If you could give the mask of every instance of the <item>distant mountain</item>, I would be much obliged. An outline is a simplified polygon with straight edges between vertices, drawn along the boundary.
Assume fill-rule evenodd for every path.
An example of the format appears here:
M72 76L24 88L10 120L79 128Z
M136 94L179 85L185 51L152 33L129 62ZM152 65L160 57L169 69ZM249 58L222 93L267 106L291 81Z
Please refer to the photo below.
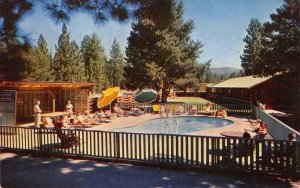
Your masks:
M223 75L225 75L223 74L229 75L233 73L239 74L242 69L240 69L229 67L219 67L221 68L214 67L210 67L209 70L210 72L211 70L212 74Z

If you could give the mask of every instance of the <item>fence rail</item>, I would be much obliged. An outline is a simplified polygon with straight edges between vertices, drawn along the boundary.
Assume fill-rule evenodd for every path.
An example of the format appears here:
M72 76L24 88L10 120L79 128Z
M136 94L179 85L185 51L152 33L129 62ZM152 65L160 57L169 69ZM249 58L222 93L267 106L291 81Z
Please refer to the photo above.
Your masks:
M22 127L0 126L0 131L1 139L0 148L13 150L17 150L66 155L75 155L81 157L95 157L105 159L113 159L117 160L142 162L165 165L171 164L180 166L197 167L203 167L215 169L221 169L233 171L257 172L283 174L294 176L299 176L299 148L300 142L296 142L269 140L259 140L235 138L183 135L153 134L126 133L116 132L108 132L91 130L75 129L74 130L68 129L59 131L52 129L26 128ZM76 136L62 139L60 134ZM65 139L69 139L70 145L66 145ZM79 142L71 142L74 138Z
M252 108L251 104L242 103L238 104L232 104L234 103L229 104L223 103L225 104L212 104L211 109L212 110L217 110L221 108L221 107L225 109L229 115L252 115ZM168 107L169 107L172 105L179 105L183 106L184 111L187 112L188 112L191 106L196 106L197 110L198 111L199 111L203 110L206 104L197 104L179 103L168 103L164 105ZM144 108L146 112L150 110L145 109L143 104L135 104L140 108ZM147 108L152 107L147 105ZM157 104L160 105L162 104ZM152 105L154 105L153 103Z
M268 131L275 139L282 140L287 139L288 134L292 132L294 132L296 135L296 139L299 140L300 140L300 133L279 120L266 112L261 110L257 107L253 105L253 116L259 119L260 119L267 124Z

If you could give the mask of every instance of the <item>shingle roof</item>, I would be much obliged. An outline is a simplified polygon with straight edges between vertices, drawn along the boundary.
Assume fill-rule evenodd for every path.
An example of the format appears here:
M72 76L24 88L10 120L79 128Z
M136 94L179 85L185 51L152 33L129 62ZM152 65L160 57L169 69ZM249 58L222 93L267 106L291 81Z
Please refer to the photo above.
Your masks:
M247 88L249 89L266 81L270 79L272 77L260 77L248 76L244 76L246 77L241 77L233 78L217 83L211 86L208 87L210 88Z

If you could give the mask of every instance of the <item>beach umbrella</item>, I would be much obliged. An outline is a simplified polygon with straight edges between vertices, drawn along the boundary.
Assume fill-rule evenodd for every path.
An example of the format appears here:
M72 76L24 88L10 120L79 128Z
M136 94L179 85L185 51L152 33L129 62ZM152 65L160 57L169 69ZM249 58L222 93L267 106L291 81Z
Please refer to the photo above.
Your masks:
M150 103L155 101L158 95L157 91L156 91L152 89L144 89L140 91L135 95L135 101L139 103Z
M112 87L114 88L109 88L104 91L98 99L97 102L97 107L100 108L104 107L108 105L118 96L120 89L119 87Z

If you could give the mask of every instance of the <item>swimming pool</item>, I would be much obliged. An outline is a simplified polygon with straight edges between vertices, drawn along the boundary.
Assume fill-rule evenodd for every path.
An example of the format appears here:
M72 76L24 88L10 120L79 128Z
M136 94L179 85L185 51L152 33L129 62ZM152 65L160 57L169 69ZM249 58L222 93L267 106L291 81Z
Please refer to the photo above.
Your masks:
M158 134L156 133L169 134L189 134L193 132L205 130L227 126L233 124L233 121L226 119L202 116L176 116L178 117L166 118L162 118L150 120L142 124L136 126L118 129L112 131L119 132L142 133L153 133Z

